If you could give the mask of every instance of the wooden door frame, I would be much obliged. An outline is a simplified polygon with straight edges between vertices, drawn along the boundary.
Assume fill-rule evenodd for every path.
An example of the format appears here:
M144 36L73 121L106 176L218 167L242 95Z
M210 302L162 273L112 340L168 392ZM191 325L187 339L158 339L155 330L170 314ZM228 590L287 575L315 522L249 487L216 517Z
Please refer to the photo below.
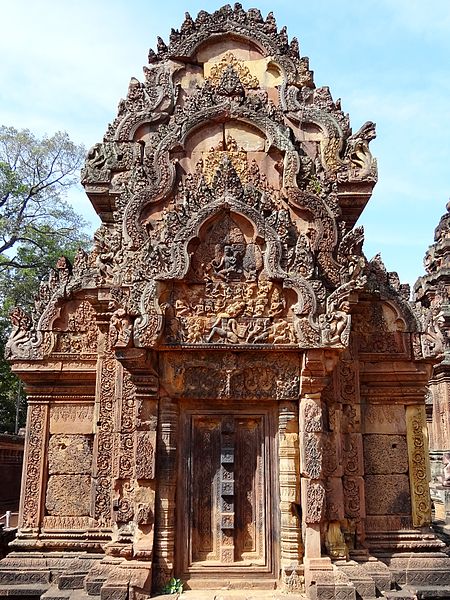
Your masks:
M193 400L179 400L179 445L177 449L178 455L176 513L176 536L175 571L178 576L184 579L223 579L224 576L235 579L254 576L258 578L264 577L277 579L279 575L279 548L277 542L279 538L280 523L279 476L279 466L277 433L278 405L277 401L267 402L208 400L197 401ZM206 566L190 567L186 561L190 548L189 539L189 515L188 494L186 488L189 478L189 463L187 459L189 455L187 434L192 415L209 415L228 414L254 416L262 416L266 421L264 445L265 474L264 491L266 499L266 547L267 559L265 565L240 567L235 565L225 565L220 567Z

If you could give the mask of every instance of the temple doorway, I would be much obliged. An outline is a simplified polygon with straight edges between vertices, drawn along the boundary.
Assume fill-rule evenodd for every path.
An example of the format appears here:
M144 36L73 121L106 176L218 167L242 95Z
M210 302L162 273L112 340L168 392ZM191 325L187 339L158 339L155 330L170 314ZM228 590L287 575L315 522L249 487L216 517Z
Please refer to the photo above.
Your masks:
M183 541L178 546L178 563L182 574L187 578L194 578L199 575L211 577L235 576L266 573L270 576L274 571L275 562L272 539L276 528L275 520L275 484L277 471L274 450L274 408L236 407L211 408L207 410L186 406L182 413L182 430L179 466L180 485L178 489L178 539Z

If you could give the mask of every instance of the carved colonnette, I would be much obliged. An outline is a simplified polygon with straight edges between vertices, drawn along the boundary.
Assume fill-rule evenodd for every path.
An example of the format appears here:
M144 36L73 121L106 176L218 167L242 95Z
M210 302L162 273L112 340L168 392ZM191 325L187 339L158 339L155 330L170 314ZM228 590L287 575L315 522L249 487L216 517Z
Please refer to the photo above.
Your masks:
M178 424L178 407L176 403L171 402L170 398L162 397L160 405L160 422L158 430L158 474L159 482L156 500L155 515L155 527L156 531L154 549L154 585L159 590L173 576L175 563L176 509L175 499L177 484L176 444Z
M279 440L279 476L280 498L280 553L282 576L283 582L287 589L294 591L302 589L303 577L303 570L301 566L303 554L303 545L301 540L300 505L300 457L298 423L298 403L292 402L281 402L279 406L279 422L278 426Z

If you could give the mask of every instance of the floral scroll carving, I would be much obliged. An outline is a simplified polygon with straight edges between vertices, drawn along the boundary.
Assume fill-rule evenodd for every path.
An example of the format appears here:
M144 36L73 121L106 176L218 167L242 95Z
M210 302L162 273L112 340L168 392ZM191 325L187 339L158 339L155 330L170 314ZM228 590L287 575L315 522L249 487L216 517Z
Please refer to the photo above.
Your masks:
M406 411L407 439L411 493L413 526L418 527L428 525L431 521L431 503L428 486L431 479L427 454L428 454L428 442L425 410L425 406L407 406Z

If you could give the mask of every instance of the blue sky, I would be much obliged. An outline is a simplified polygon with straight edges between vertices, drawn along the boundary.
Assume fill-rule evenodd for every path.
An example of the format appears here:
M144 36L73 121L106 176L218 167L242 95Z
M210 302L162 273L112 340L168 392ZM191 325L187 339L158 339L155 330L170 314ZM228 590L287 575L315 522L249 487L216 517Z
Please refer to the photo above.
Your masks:
M335 99L341 98L344 111L349 112L354 132L367 120L376 121L378 136L371 146L379 166L379 179L371 201L359 221L366 230L365 252L369 259L380 251L389 270L397 270L402 281L412 283L423 272L422 259L450 194L450 1L446 0L334 0L280 0L276 2L243 3L244 8L259 7L264 16L273 9L280 27L287 24L289 36L298 36L302 55L309 56L317 86L328 85ZM28 128L39 134L67 130L73 140L88 147L101 140L108 122L114 118L118 102L126 93L130 76L141 78L149 47L155 47L157 34L167 40L171 27L179 28L187 9L194 17L200 9L211 11L221 6L220 2L167 0L159 3L151 0L0 0L0 11L3 26L0 44L0 123L21 128ZM80 189L69 198L96 228L99 220Z

